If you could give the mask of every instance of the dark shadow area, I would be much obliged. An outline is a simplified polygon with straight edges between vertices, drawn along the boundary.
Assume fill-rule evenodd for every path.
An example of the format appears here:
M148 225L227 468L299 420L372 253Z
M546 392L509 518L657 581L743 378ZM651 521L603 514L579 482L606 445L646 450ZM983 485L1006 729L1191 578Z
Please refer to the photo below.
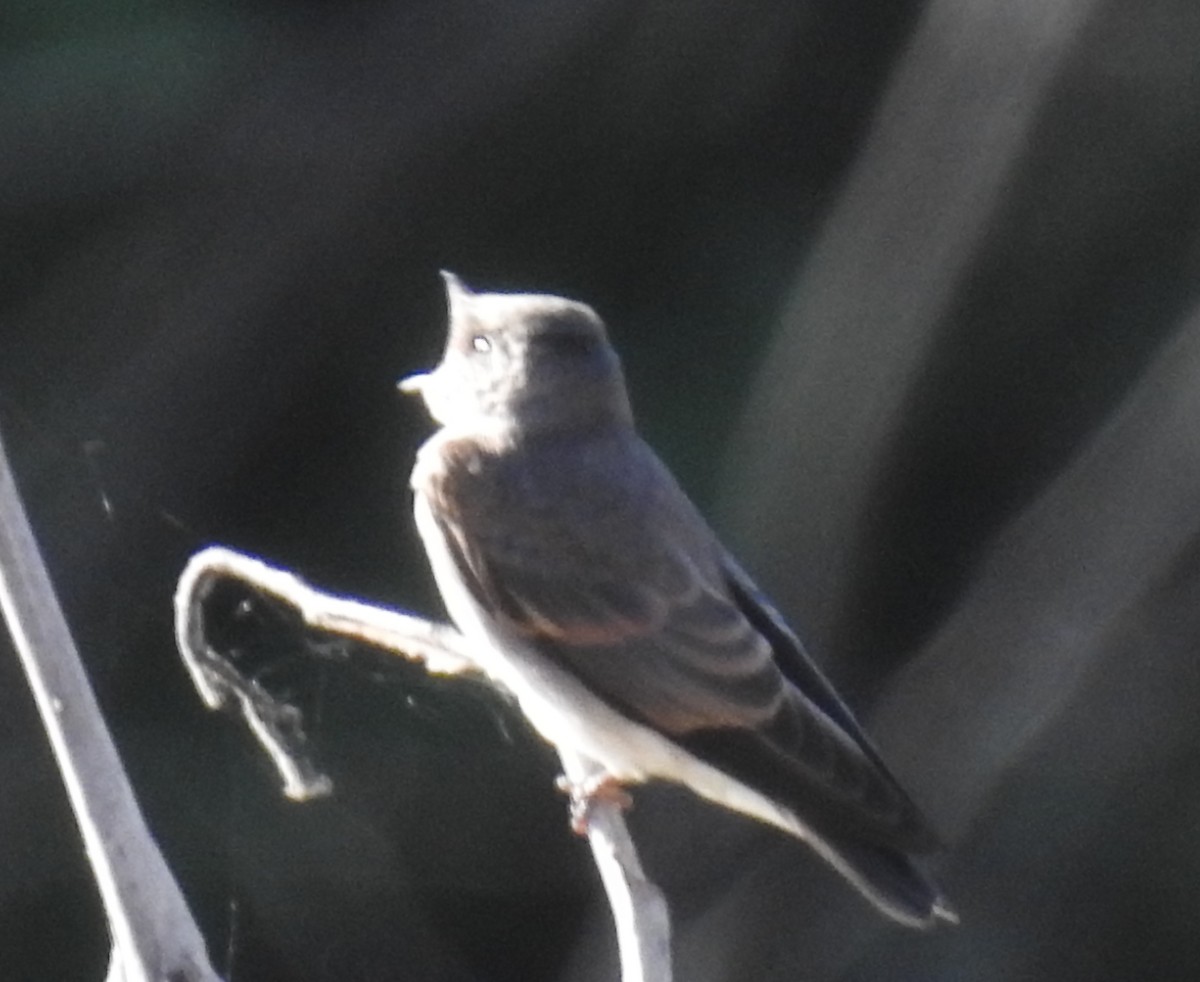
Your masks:
M393 383L437 361L445 323L439 267L479 287L557 292L592 303L610 324L644 432L846 692L952 848L940 871L964 924L923 936L886 925L799 845L664 788L639 790L631 825L675 907L680 980L1191 979L1200 975L1194 830L1200 806L1196 676L1200 446L1197 272L1200 12L1189 1L905 2L596 3L362 2L341 5L179 1L151 8L118 3L10 5L0 20L0 424L52 574L149 822L230 982L615 979L610 922L586 848L570 834L553 758L502 700L478 688L343 660L265 609L229 607L225 638L305 707L315 751L337 784L332 801L290 804L245 732L201 707L173 651L170 596L188 555L211 542L262 555L324 588L435 615L440 607L409 515L408 468L430 424ZM0 937L0 977L15 982L102 977L105 928L60 785L6 638L0 645Z

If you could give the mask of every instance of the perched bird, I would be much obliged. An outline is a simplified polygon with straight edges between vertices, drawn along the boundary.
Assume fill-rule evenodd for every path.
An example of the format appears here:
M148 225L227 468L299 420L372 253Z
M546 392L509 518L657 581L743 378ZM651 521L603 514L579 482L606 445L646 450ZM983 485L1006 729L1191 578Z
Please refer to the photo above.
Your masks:
M482 670L513 695L536 730L563 754L585 761L602 777L590 791L599 794L654 779L677 782L704 798L777 827L807 843L885 914L912 927L955 918L938 889L913 860L937 847L933 836L858 724L780 615L722 545L664 465L636 432L622 371L601 319L585 304L545 295L475 293L445 272L450 324L443 358L434 371L402 380L402 391L420 393L440 429L419 449L411 479L416 522L447 610L463 634L477 643Z

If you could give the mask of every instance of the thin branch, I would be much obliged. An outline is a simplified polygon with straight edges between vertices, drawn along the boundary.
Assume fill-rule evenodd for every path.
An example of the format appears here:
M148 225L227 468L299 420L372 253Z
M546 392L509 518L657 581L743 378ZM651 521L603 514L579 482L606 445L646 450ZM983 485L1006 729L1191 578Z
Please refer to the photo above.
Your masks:
M646 876L624 819L621 805L600 796L592 796L581 805L573 801L574 806L581 809L575 816L585 831L613 914L618 940L623 982L670 982L672 975L670 915L666 900L658 886ZM593 764L565 752L560 752L566 787L583 789L602 781L603 775Z
M314 590L293 574L231 550L213 546L193 556L180 579L175 596L176 635L181 656L201 696L210 708L236 708L280 772L286 796L300 800L331 792L332 782L311 762L298 708L275 698L207 642L203 606L218 582L230 578L295 609L306 626L366 643L422 664L429 672L442 675L479 674L469 641L451 626ZM659 888L645 875L618 803L599 799L588 802L584 826L616 924L623 982L671 982L670 923L668 907ZM560 751L567 783L581 788L601 777L592 765Z
M0 442L0 605L18 652L67 791L104 906L113 940L107 982L215 982L219 978L209 964L203 939L170 872L146 826L114 744L101 715L29 525L5 453Z

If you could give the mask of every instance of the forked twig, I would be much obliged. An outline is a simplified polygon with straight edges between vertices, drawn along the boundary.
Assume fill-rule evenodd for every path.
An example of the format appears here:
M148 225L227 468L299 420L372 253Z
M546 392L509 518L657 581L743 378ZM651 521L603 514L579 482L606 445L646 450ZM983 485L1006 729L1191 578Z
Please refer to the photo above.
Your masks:
M219 581L233 579L292 608L308 627L371 645L421 664L427 671L439 675L480 674L469 640L451 626L315 590L296 576L253 557L220 547L210 547L193 556L182 573L175 595L176 636L181 656L202 698L210 708L236 708L276 766L289 799L304 800L331 792L333 783L310 761L299 709L274 697L210 644L205 631L204 604ZM671 982L669 909L660 890L645 874L618 804L597 799L588 803L586 832L616 924L623 982ZM594 767L560 751L567 782L580 787L596 777Z

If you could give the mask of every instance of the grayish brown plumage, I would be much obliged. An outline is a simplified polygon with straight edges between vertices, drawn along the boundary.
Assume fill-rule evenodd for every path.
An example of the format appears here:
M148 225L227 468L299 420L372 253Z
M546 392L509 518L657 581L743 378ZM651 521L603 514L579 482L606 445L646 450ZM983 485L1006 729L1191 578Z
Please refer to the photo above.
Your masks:
M937 846L917 810L786 623L727 552L663 464L637 434L617 355L598 316L586 305L551 296L474 293L445 273L450 312L449 336L442 361L433 372L404 380L403 389L420 393L441 427L420 449L412 476L417 524L450 615L477 647L482 668L510 692L545 740L625 785L657 779L677 782L714 802L783 829L808 843L885 914L912 927L955 918L937 888L913 861Z

